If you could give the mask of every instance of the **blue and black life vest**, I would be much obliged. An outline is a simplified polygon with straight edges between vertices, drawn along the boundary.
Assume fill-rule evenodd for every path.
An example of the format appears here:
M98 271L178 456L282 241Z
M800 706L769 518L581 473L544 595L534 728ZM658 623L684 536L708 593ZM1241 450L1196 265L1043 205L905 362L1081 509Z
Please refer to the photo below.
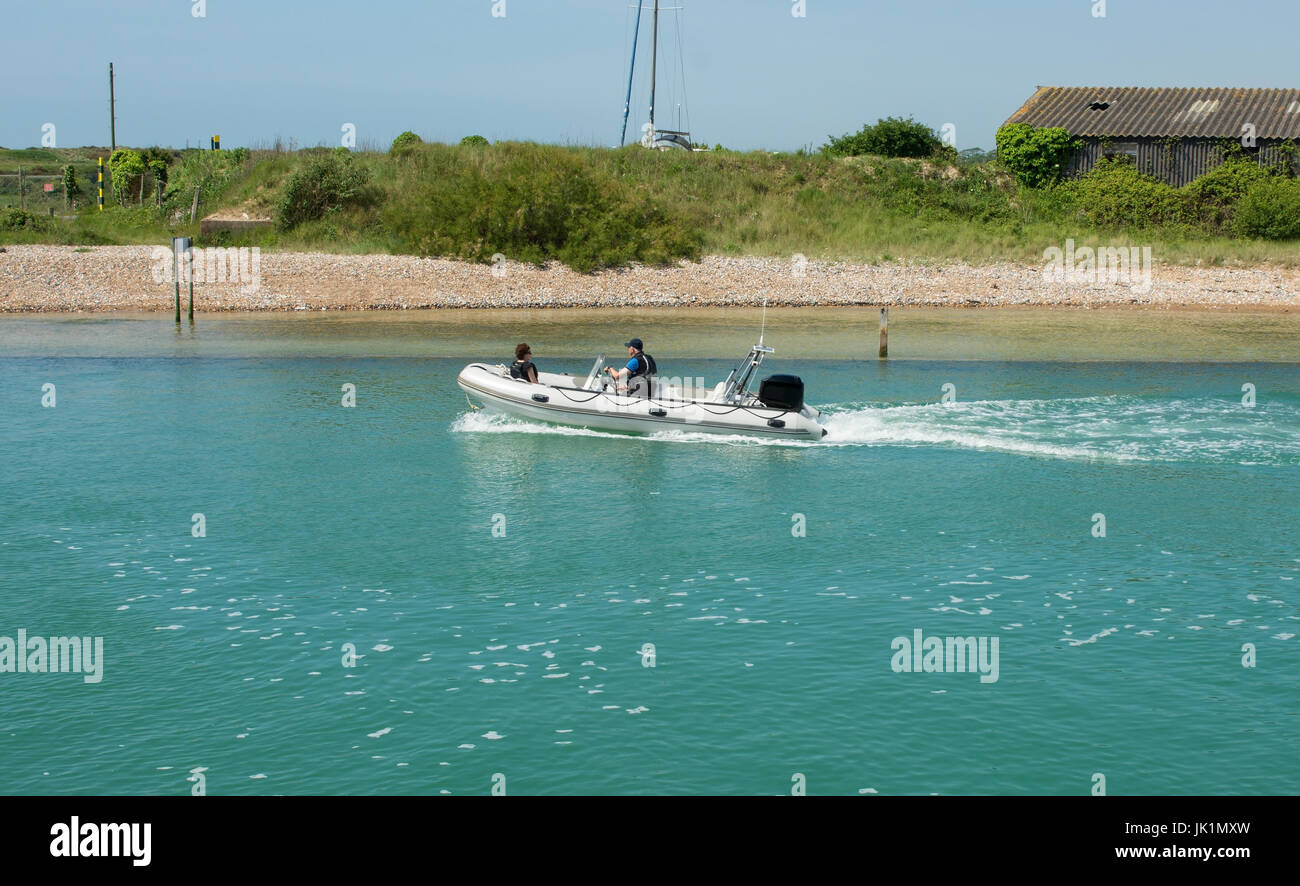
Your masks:
M628 391L630 395L650 398L654 397L654 379L657 373L657 365L653 357L643 351L639 351L634 355L637 362L637 369L629 374Z

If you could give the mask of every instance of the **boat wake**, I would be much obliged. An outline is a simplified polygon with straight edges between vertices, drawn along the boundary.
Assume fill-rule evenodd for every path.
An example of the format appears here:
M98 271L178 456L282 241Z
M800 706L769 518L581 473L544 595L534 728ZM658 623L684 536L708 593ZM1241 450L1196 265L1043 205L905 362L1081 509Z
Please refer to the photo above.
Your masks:
M451 431L459 433L510 433L551 434L563 436L592 437L619 439L630 439L629 435L576 427L534 422L515 416L483 410L461 414L452 424Z
M1237 400L1217 399L1176 400L1127 395L1061 399L976 401L947 404L901 405L842 404L825 409L829 436L823 445L941 446L1054 458L1136 462L1194 462L1250 464L1300 464L1300 415L1284 406L1243 408Z
M802 447L939 447L1057 459L1117 462L1183 462L1253 465L1300 465L1300 411L1280 405L1245 408L1233 399L1176 400L1127 395L1064 399L975 401L946 404L894 405L846 403L823 407L823 420L829 433L821 443L673 430L643 437L538 423L486 412L463 414L453 423L452 431L471 433L522 433L721 445Z

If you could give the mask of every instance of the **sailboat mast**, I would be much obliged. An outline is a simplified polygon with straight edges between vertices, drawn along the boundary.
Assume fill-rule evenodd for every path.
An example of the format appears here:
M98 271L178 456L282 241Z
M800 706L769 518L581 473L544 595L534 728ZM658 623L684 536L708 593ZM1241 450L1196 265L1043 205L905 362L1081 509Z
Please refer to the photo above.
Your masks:
M626 143L626 127L630 111L637 44L639 36L639 26L642 8L640 0L638 0L637 12L632 47L632 53L625 107L622 130L620 141L620 147Z
M658 25L659 15L659 0L654 0L652 54L651 87L649 125L650 123L650 147L654 148L655 130L654 122L657 55Z

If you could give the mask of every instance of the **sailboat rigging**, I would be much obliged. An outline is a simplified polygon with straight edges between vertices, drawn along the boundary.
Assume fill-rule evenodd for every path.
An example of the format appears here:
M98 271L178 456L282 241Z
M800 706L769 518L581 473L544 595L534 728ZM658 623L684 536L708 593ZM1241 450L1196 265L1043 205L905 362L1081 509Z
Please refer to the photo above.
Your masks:
M689 131L657 128L655 121L659 36L660 0L653 0L652 35L652 52L651 56L649 121L643 128L642 145L661 150L693 150ZM626 144L627 119L630 114L636 59L636 53L643 5L637 0L636 24L633 37L631 58L620 145ZM679 11L682 7L671 7L672 11Z

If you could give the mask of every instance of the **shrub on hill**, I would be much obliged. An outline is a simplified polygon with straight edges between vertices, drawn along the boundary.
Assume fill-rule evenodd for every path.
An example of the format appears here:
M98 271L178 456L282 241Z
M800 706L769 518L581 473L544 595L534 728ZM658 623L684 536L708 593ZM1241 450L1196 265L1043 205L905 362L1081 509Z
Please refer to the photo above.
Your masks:
M1155 178L1139 172L1128 158L1102 160L1086 174L1067 186L1076 199L1079 207L1092 223L1100 226L1145 228L1186 223L1189 215L1189 206L1185 193Z
M123 202L129 195L136 185L138 176L142 175L146 170L144 158L136 151L126 148L120 148L112 153L108 161L111 175L111 185L112 191L119 203Z
M1217 227L1230 223L1235 204L1243 198L1253 185L1269 177L1269 173L1252 158L1231 158L1205 173L1187 185L1186 190L1198 219L1212 226Z
M1276 240L1300 239L1300 180L1272 176L1258 180L1252 184L1236 205L1231 229L1237 236Z
M404 131L397 136L393 141L390 147L390 154L397 155L407 152L415 146L422 143L420 136L413 132L409 131Z
M0 209L0 230L7 231L44 231L51 227L48 219L28 211L16 208Z
M351 205L361 205L369 200L369 171L357 163L349 152L345 151L314 155L290 175L282 190L276 211L276 225L282 231L287 231L304 222L321 218L329 211Z
M873 125L865 125L859 132L838 137L829 137L828 143L823 149L830 157L857 156L870 154L894 158L929 158L937 155L942 156L951 153L953 160L956 156L955 151L948 145L931 129L909 117L905 119L891 117L879 120Z
M1033 188L1043 188L1058 182L1064 173L1071 155L1078 148L1078 144L1065 129L1058 127L1036 128L1029 124L1020 123L1001 127L996 134L997 157L1002 164L1015 175L1023 185Z
M692 221L671 215L647 190L633 186L606 170L590 168L583 156L560 148L520 143L497 144L486 155L441 145L431 145L421 154L383 213L384 225L410 253L489 262L497 252L513 260L540 263L555 259L582 273L631 262L664 263L683 258L698 259L704 237Z
M241 170L236 151L222 150L193 150L183 154L179 162L168 168L166 193L165 198L174 209L188 209L192 203L195 189L199 188L201 205L213 206Z

